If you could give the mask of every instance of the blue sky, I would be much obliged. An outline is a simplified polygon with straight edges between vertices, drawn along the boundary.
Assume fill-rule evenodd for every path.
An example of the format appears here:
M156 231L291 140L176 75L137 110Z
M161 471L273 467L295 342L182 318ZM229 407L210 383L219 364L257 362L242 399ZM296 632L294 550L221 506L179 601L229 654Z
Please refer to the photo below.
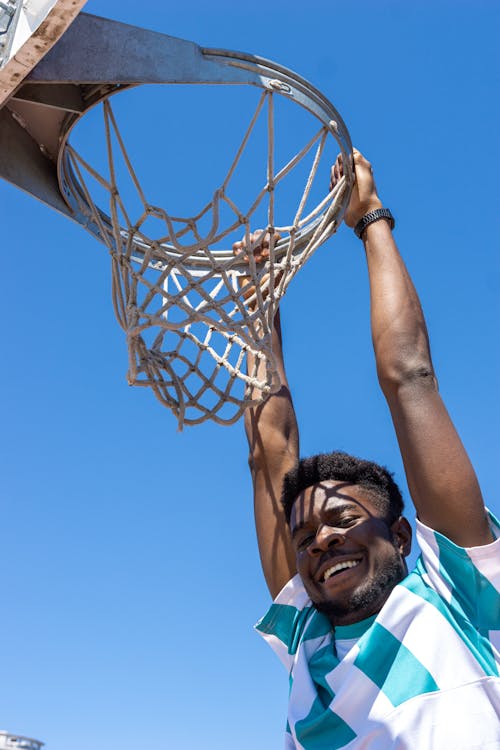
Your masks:
M1 382L1 492L2 678L0 688L0 728L45 740L48 750L100 750L145 747L219 750L281 747L288 677L251 627L269 605L258 563L243 424L227 428L207 424L178 433L175 419L148 391L127 386L125 340L112 312L108 252L85 231L3 182L0 186L3 268L0 302L4 324ZM373 162L380 194L397 219L396 238L418 288L425 309L441 391L476 468L488 506L500 513L496 472L498 457L499 304L498 133L499 120L497 39L500 10L495 2L308 2L253 2L249 7L222 1L142 4L115 0L89 0L86 11L215 47L252 52L286 65L313 82L340 110L355 143ZM286 359L300 425L303 455L338 448L388 464L407 493L400 457L385 404L377 386L370 341L367 275L360 243L345 226L311 260L292 283L282 306ZM164 118L163 137L168 145L176 126L163 89L151 90L149 106L131 106L126 120L144 148L144 175L158 193L177 198L213 188L213 160L195 152L182 177L160 171L149 131L149 110ZM186 115L202 132L230 132L233 114L197 104Z

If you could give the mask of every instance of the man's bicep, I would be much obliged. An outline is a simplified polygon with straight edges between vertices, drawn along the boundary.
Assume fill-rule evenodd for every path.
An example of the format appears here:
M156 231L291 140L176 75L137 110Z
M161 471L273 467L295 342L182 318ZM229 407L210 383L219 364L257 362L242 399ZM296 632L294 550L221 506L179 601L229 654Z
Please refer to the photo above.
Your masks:
M492 540L480 488L471 463L436 387L434 379L429 377L416 377L402 384L386 395L392 416L405 468L409 489L419 517L422 522L443 534L460 546L469 547L486 544Z

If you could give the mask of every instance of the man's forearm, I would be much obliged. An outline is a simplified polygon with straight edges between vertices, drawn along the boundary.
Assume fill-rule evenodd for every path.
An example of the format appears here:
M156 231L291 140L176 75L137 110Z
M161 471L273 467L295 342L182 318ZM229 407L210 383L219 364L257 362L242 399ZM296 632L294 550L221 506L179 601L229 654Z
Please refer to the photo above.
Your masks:
M257 407L247 409L245 413L245 427L251 455L254 461L260 456L263 448L266 454L275 452L279 447L279 442L293 443L294 449L298 449L298 431L295 413L286 375L283 356L280 314L278 310L274 319L272 335L272 350L275 357L277 369L281 385L280 389L263 403ZM257 379L265 366L265 362L261 359L257 372ZM253 355L249 354L248 370L253 368Z
M397 249L389 224L383 219L368 226L363 235L370 281L372 335L379 379L384 391L392 387L397 387L406 380L418 377L427 378L431 386L436 386L432 366L427 330L423 313L418 296L404 263Z

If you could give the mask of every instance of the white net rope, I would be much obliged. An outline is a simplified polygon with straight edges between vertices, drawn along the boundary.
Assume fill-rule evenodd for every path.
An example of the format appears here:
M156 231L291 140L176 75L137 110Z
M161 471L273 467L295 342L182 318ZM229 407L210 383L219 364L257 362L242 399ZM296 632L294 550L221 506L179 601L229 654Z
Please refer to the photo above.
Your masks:
M128 154L109 100L102 103L106 141L107 176L90 165L69 143L66 147L67 163L78 186L77 198L81 212L95 225L112 258L112 297L117 320L126 333L129 358L128 383L151 387L158 399L175 413L180 428L211 419L224 425L237 421L247 406L258 404L281 386L271 345L272 323L280 300L291 280L319 245L336 231L350 186L344 177L310 210L306 208L327 138L335 133L335 123L321 127L283 167L275 168L273 92L264 91L226 176L209 201L197 215L188 218L169 215L166 210L149 203ZM267 111L267 172L256 198L248 209L242 212L231 193L231 181L258 118ZM275 225L275 188L307 154L313 157L304 189L289 225ZM251 223L264 201L267 221L253 247L268 232L271 238L268 259L257 264L252 251L245 250L246 259L230 250L215 249L237 230L251 248ZM139 215L130 215L119 189L115 162L118 156L125 165L141 204ZM100 209L92 197L91 185L97 183L109 196L109 213ZM151 235L146 226L152 217L162 229ZM232 219L223 226L219 216L229 207ZM276 231L282 239L274 241Z

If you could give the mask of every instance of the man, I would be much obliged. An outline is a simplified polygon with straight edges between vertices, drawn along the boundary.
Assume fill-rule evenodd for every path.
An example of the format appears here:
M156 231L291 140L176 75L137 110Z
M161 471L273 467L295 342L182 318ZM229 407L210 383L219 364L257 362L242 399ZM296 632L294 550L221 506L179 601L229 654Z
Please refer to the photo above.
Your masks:
M275 602L257 628L281 658L289 674L290 690L286 748L387 750L391 748L472 750L500 748L500 602L499 527L485 510L476 476L439 394L431 360L427 332L420 302L392 236L393 220L378 196L370 163L356 150L354 154L356 182L344 220L364 242L370 282L372 336L380 385L389 406L417 516L417 537L423 553L415 571L408 575L405 559L410 549L411 528L401 515L403 502L390 473L378 465L337 452L300 461L298 429L283 363L279 317L275 320L274 349L280 365L281 389L261 406L246 411L245 424L249 444L259 550L265 578ZM340 178L343 166L339 158L331 171L333 184ZM266 243L255 249L258 261L266 256Z

